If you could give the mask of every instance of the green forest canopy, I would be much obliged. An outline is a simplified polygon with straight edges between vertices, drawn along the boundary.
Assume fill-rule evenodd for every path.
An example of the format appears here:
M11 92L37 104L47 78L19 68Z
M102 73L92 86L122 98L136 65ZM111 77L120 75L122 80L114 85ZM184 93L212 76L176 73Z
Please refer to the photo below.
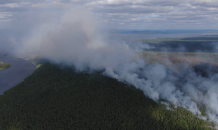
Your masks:
M144 96L143 92L109 77L102 76L101 74L96 72L91 74L83 73L75 73L71 68L60 69L59 67L49 64L43 64L30 76L13 88L7 91L2 95L0 97L0 130L7 130L61 130L84 129L122 129L124 130L131 129L160 130L203 130L210 129L206 126L211 126L213 124L198 118L190 112L182 108L174 108L171 105L171 110L167 110L165 105L156 102Z

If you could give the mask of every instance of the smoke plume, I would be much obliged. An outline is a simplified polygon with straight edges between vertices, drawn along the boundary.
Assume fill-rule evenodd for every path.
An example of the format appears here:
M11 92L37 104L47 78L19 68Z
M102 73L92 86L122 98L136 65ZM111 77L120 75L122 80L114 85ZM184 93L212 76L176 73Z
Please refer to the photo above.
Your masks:
M40 19L41 21L37 23L27 24L29 29L25 29L25 25L22 25L24 31L26 35L22 36L19 40L13 43L15 54L21 57L33 57L38 56L49 59L51 62L58 63L63 63L70 66L74 66L79 71L85 71L89 70L96 71L103 71L103 74L114 78L118 80L134 86L143 91L146 96L156 101L163 99L176 106L180 106L187 109L202 118L209 118L210 120L218 123L217 117L218 111L218 74L214 73L208 73L208 76L204 77L198 73L193 69L185 67L183 69L179 74L172 71L162 64L157 64L149 65L139 54L140 50L152 48L151 46L138 42L135 44L129 44L122 40L112 39L108 39L106 33L102 33L103 31L98 28L100 23L96 21L92 13L83 9L77 9L79 8L65 11L56 15L52 14L52 20L47 19L43 22L43 18L46 18L45 13L42 18L40 15L36 15L34 19ZM197 106L199 104L205 106L207 115L203 117ZM32 25L32 28L28 26Z

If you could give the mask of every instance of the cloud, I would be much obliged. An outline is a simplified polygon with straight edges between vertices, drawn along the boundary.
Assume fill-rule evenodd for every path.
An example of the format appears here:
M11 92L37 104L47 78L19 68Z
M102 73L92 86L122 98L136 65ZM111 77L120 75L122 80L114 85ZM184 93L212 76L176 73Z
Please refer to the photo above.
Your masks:
M1 0L0 5L1 16L5 13L11 13L10 19L8 16L1 18L1 21L6 21L11 20L22 19L22 13L27 12L32 9L45 12L49 11L54 13L61 9L68 7L73 7L73 5L85 8L96 13L98 16L102 16L97 20L105 21L105 25L115 28L121 28L125 29L129 28L142 29L216 29L218 25L218 9L216 8L218 4L216 0L185 0L181 1L169 0L110 0L34 0L30 1L24 0ZM159 16L157 17L148 17L150 16ZM121 27L119 23L123 23ZM171 26L173 23L175 26ZM142 24L143 22L147 24ZM178 25L176 26L176 22ZM180 24L183 23L183 25Z
M147 6L135 5L133 6L122 6L118 8L110 8L112 7L106 8L104 7L96 9L97 12L115 13L119 13L134 14L149 14L153 13L157 14L156 13L160 14L163 13L167 13L173 10L171 9L173 8L166 7L162 7L156 8L152 6Z

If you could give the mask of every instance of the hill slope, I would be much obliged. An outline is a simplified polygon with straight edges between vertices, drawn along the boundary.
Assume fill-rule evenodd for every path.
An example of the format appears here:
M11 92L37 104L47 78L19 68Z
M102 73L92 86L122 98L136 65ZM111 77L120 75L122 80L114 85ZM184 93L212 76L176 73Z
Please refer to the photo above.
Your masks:
M82 73L76 73L71 69L61 69L49 64L44 64L39 68L29 77L25 79L22 83L7 91L2 95L0 97L0 130L63 130L80 129L131 129L162 130L166 129L183 130L185 129L194 130L208 129L205 127L210 124L197 118L189 112L181 108L175 108L171 111L167 110L165 106L157 103L152 100L145 97L141 91L110 78L101 75L97 73L90 74Z

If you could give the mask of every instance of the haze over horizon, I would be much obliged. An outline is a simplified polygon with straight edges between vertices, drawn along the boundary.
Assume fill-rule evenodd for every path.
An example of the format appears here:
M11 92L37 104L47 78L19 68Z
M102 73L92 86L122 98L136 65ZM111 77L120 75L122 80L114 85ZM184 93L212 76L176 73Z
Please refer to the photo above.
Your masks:
M52 18L52 14L56 14L69 7L71 8L78 7L87 9L95 14L97 20L103 27L113 29L192 29L196 30L201 29L217 29L218 25L218 7L217 9L218 4L217 0L185 0L181 1L169 0L109 0L32 0L31 2L27 0L1 0L0 5L0 29L5 29L16 28L10 26L11 22L16 24L18 28L22 28L21 23L25 21L26 23L25 25L33 26L31 21L40 22L41 19L28 18L27 15L33 16L37 16L36 12L39 14L43 13L46 17L48 13ZM49 19L44 17L43 19Z

